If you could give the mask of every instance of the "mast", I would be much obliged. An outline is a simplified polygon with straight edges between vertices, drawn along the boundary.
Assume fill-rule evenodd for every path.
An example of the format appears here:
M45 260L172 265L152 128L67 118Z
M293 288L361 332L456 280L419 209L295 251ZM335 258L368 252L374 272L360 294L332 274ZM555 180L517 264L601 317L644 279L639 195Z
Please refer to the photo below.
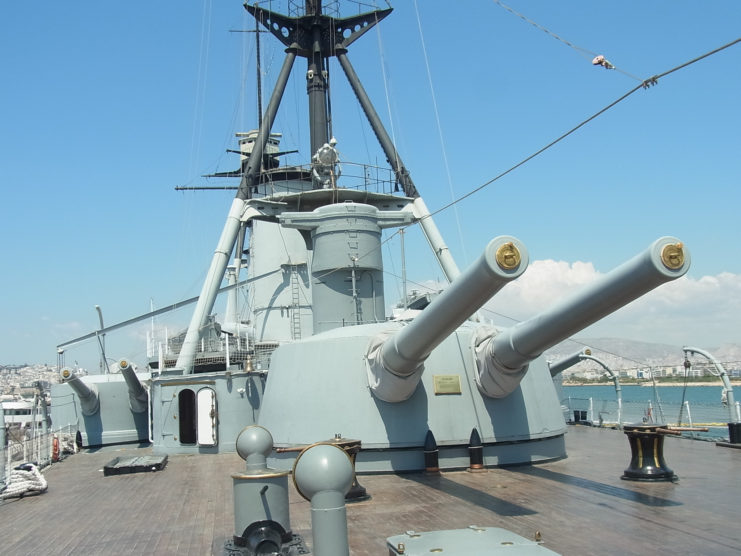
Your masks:
M345 18L336 18L324 14L321 0L305 0L305 16L291 17L264 9L255 4L244 6L252 15L287 48L297 48L297 55L307 59L307 91L309 106L310 146L312 155L330 140L329 130L330 126L328 84L328 59L337 55L338 49L344 50L375 25L391 13L391 9L379 10Z
M263 153L296 55L295 49L289 49L268 106L263 123L260 127L254 147L248 159L245 171L235 198L232 204L210 266L176 363L176 368L181 370L186 374L192 373L195 356L201 336L201 331L205 328L209 315L213 308L220 285L225 273L229 257L233 251L241 226L241 218L247 206L246 202L250 197L254 186L259 179Z
M241 226L241 219L262 170L263 155L295 58L299 56L309 59L309 68L317 70L307 84L310 96L312 150L314 141L321 141L320 147L328 141L327 120L327 93L324 60L334 52L333 38L338 37L343 38L342 45L346 47L356 40L392 11L390 9L367 13L344 19L335 19L322 15L320 0L306 0L306 16L293 18L263 9L256 5L245 4L245 9L286 46L286 57L260 127L253 149L247 161L240 184L216 248L175 366L186 374L192 373L195 356L201 335L214 305L220 284L224 277L229 258L233 251Z
M261 63L260 32L262 31L259 29L260 21L255 17L255 27L256 51L256 81L258 109L258 130L262 125L263 118L262 109L262 94Z
M306 13L314 17L311 28L311 55L307 57L307 93L309 101L310 135L311 141L310 146L312 154L317 152L323 145L329 142L327 101L328 79L328 73L326 65L327 53L323 51L326 46L322 44L322 8L320 0L306 0Z
M185 373L191 373L200 336L214 305L219 286L224 277L228 260L234 248L241 226L241 221L262 171L263 154L296 56L307 58L307 91L309 106L311 149L312 158L329 140L329 108L327 60L333 56L337 57L406 196L414 198L413 213L422 225L423 231L434 251L448 280L452 281L459 272L411 178L347 57L347 49L355 41L391 13L392 9L378 10L344 18L335 18L323 14L320 0L305 0L305 16L291 17L264 9L255 4L245 4L245 9L268 31L286 46L286 58L267 108L251 153L244 168L241 181L215 252L176 364ZM326 187L320 183L315 183L314 187Z

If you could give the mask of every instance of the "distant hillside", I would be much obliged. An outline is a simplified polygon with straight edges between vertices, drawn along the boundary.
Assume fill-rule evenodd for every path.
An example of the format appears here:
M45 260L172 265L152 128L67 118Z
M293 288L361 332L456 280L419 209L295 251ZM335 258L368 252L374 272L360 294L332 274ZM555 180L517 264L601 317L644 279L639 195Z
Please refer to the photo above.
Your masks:
M684 363L684 354L681 346L643 342L618 338L580 338L575 341L567 340L545 352L546 359L557 361L576 352L584 347L592 348L592 354L614 370L634 368L680 366ZM721 362L729 373L734 369L741 370L741 344L732 343L718 346L695 346L709 352ZM19 373L26 371L43 371L55 373L55 368L40 364L32 365L22 365L0 364L0 374ZM587 366L592 369L596 364L583 363L574 366L569 370L578 370ZM699 364L705 359L697 356L692 362Z
M614 370L633 368L677 366L683 365L684 357L683 346L677 346L643 342L618 338L584 338L577 341L565 341L545 353L547 359L557 361L578 351L584 347L592 348L592 354ZM741 369L741 344L725 344L717 347L695 346L709 352L721 362L729 373L734 369ZM574 366L570 370L578 370L587 366L594 367L595 363L582 363L578 366ZM707 361L703 358L696 357L692 360L695 365Z

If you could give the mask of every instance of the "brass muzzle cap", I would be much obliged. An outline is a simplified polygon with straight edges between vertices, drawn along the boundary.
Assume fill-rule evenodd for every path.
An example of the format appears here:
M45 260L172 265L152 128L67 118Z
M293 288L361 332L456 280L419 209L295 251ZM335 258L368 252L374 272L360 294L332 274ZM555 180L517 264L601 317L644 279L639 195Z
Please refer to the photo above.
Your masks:
M521 256L520 252L513 242L507 242L499 247L496 252L495 257L497 264L504 270L513 270L519 267L521 260Z
M670 270L676 270L682 267L685 260L685 256L682 242L678 242L676 243L668 244L663 247L661 253L661 259L663 264Z

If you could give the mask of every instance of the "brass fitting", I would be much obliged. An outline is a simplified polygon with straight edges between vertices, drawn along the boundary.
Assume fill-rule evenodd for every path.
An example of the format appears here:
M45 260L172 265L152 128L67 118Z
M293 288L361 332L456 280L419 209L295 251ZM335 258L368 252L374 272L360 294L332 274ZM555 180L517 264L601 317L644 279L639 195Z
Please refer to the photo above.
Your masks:
M504 270L513 270L519 267L521 260L521 254L513 242L507 242L499 247L496 252L495 256L497 264Z
M661 259L663 264L669 269L674 270L681 268L684 263L685 257L683 249L683 243L677 242L678 243L668 244L664 246L661 252Z

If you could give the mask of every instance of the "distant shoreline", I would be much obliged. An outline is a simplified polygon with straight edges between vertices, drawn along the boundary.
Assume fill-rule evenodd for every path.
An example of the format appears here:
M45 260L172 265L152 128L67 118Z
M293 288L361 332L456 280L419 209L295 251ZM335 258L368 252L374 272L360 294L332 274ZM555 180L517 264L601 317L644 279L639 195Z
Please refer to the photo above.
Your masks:
M577 382L565 381L561 384L564 386L604 386L615 387L612 383ZM719 380L710 382L687 382L686 386L690 387L697 386L717 386L722 387L723 385L719 378ZM686 383L680 382L661 382L657 381L655 385L661 387L684 387ZM636 383L632 382L621 383L622 386L628 386L632 385L637 386L651 387L655 383L648 381ZM731 386L736 387L741 387L741 381L737 380L731 380Z

